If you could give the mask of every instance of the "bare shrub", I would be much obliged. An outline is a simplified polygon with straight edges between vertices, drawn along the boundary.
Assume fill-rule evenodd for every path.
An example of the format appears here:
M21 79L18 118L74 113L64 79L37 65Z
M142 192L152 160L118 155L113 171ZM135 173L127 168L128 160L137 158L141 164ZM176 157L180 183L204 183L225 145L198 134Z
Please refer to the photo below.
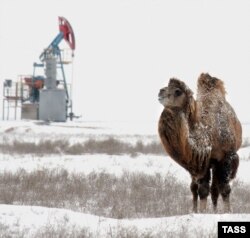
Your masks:
M4 224L0 223L0 238L24 238L25 236L25 232L18 229L13 230L12 228Z
M104 173L92 173L88 175L80 174L70 174L65 170L50 170L45 169L28 173L23 170L13 173L4 173L0 174L0 203L8 203L24 205L39 205L49 207L53 207L64 208L87 213L119 219L126 218L135 218L158 217L180 215L190 213L188 209L191 200L188 189L183 185L177 182L175 178L169 175L164 177L159 174L153 176L137 173L124 172L123 176L119 177ZM192 237L216 237L212 230L205 234L199 229L189 232L188 227L184 226L175 232L153 231L146 231L142 233L135 227L127 227L111 227L106 237L129 237L133 238L138 237L190 237L186 234L192 234ZM87 238L98 237L97 234L87 228L68 227L67 223L60 222L56 225L47 224L38 230L33 237L64 237ZM249 202L250 198L250 192L248 186L242 183L236 181L233 185L232 200L233 213L250 213L250 208ZM10 228L0 223L0 237L25 237L25 232L21 230L14 232L10 232Z
M8 231L8 226L4 225L5 224L0 223L0 238L5 237L11 237L9 236L5 236L3 235L7 235L6 234Z
M140 153L145 154L165 154L160 143L158 142L152 142L147 144L143 144L142 141L138 141L135 145L125 142L119 140L112 137L102 140L89 139L84 143L78 143L70 145L65 139L53 141L49 140L42 140L38 143L19 141L16 140L12 143L7 142L7 143L0 144L0 150L2 153L17 154L35 154L39 155L52 154L69 154L73 155L86 154L107 154L111 155L128 154L135 156Z
M143 174L124 173L122 177L118 178L112 175L104 173L92 173L88 175L80 174L70 174L65 170L45 170L36 171L29 173L21 170L13 174L7 172L0 174L0 186L1 190L0 197L0 203L6 203L28 205L36 205L50 207L66 208L78 211L104 216L116 218L122 218L157 217L188 213L187 207L187 198L188 190L183 185L178 183L173 177L151 176Z
M81 154L84 153L88 153L93 154L93 153L112 154L120 154L129 153L130 148L132 147L130 144L123 142L120 141L111 137L108 138L100 141L93 139L91 139L85 142L82 146L82 150ZM71 149L71 153L74 153L76 147L81 147L80 143L75 145L73 145Z
M123 176L119 177L104 173L92 173L88 175L80 174L70 174L65 170L50 170L45 169L28 173L23 170L13 173L5 172L0 175L0 203L10 204L31 205L36 205L50 207L64 208L108 217L119 218L128 218L159 217L186 214L190 212L188 208L191 202L191 198L187 187L180 183L172 176L168 176L164 177L158 174L152 176L139 173L134 173L124 172ZM250 198L250 192L247 185L237 182L233 184L233 189L231 202L234 213L250 213L250 208L249 202ZM213 212L211 207L209 212ZM210 198L209 205L211 206Z
M22 228L17 227L14 229L11 227L9 227L0 223L0 238L18 238L27 237L27 234L29 234L28 237L41 238L90 238L94 238L94 237L91 233L88 228L78 228L66 225L67 224L58 222L57 224L48 224L38 229L35 233L31 232L29 228L22 229Z
M232 202L233 212L236 213L250 213L250 202L249 204L250 198L250 194L249 185L242 183L236 180L233 184L232 193Z
M150 230L141 231L135 226L127 226L125 227L119 224L117 226L113 226L103 235L105 236L100 236L100 233L98 229L96 231L92 231L88 228L80 228L72 227L63 223L58 222L58 223L52 225L48 224L40 228L34 233L30 234L28 227L24 230L18 229L14 232L8 227L0 224L0 238L19 238L26 237L25 234L29 233L29 237L40 238L63 238L94 238L99 237L114 238L160 238L158 237L167 238L174 238L178 237L193 238L198 238L202 237L213 238L217 237L217 232L214 230L209 231L201 229L203 227L197 227L197 229L191 232L190 232L188 227L184 225L174 232L170 232L163 229L158 230L160 231Z
M150 231L140 232L136 226L125 227L118 225L119 226L112 228L114 229L110 229L109 233L107 234L107 238L114 238L112 237L119 238L146 238L161 237L163 236L158 236L152 235L152 232Z
M0 150L2 153L17 154L36 154L40 155L49 154L57 154L67 150L67 149L70 145L68 144L70 143L65 140L60 140L54 141L46 140L42 140L38 143L30 142L26 142L14 140L13 143L9 143L9 142L1 144L0 145Z
M217 231L215 230L209 230L211 231L201 228L203 227L198 227L194 229L191 226L192 232L189 231L190 227L186 226L187 225L182 225L177 231L173 232L164 232L164 230L160 232L155 236L154 237L174 238L178 237L193 238L217 238L218 236Z
M50 237L57 238L90 238L94 237L91 233L88 228L81 228L83 229L75 228L71 228L67 226L64 225L66 224L56 224L54 225L47 225L44 227L38 230L33 236L33 237L38 238L45 238L43 237L52 238Z

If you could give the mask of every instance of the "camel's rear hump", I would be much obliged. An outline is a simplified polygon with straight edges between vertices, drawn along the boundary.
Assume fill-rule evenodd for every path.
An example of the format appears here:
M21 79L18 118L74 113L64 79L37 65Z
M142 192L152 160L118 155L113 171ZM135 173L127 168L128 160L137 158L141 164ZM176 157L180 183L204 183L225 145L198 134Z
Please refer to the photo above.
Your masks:
M240 121L239 121L235 112L231 105L226 101L224 83L219 79L212 77L208 74L201 74L198 80L197 102L198 106L198 117L201 122L206 126L211 139L212 147L212 154L216 154L215 156L219 157L223 157L226 153L234 151L235 152L240 148L242 140L242 130Z

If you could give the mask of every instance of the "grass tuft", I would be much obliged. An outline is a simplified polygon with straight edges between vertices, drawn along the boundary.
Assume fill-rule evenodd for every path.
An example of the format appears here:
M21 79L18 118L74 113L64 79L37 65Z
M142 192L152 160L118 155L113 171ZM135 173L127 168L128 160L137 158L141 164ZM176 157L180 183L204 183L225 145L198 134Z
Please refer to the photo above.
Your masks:
M65 170L48 170L45 169L28 173L23 170L13 173L5 172L0 175L0 203L20 205L34 205L50 207L65 208L77 211L103 216L121 219L124 218L157 217L188 213L189 204L188 199L184 199L189 195L188 189L183 185L179 183L172 177L165 178L158 174L154 176L124 172L123 176L117 178L116 176L104 173L92 173L88 175L80 174L70 174ZM181 198L181 202L177 198Z
M71 209L71 210L120 219L125 218L159 217L188 214L191 208L191 194L188 187L180 183L172 176L164 177L158 174L154 175L147 175L140 173L133 173L125 172L120 178L106 173L92 173L88 175L80 174L70 174L65 170L50 170L44 169L28 173L22 169L15 173L5 172L0 175L0 203L20 205L33 205ZM247 205L250 198L250 192L248 187L236 181L233 186L231 198L233 211L235 213L250 213L250 206Z
M108 139L100 140L90 139L83 143L76 143L71 145L68 141L64 139L58 140L53 141L44 139L37 143L20 141L14 140L12 144L8 142L0 144L0 152L7 154L35 154L39 155L56 154L68 154L72 155L91 154L107 154L112 155L129 154L133 156L140 154L165 154L161 144L158 142L153 142L146 144L139 140L135 145L125 142L119 140L112 137L106 138Z

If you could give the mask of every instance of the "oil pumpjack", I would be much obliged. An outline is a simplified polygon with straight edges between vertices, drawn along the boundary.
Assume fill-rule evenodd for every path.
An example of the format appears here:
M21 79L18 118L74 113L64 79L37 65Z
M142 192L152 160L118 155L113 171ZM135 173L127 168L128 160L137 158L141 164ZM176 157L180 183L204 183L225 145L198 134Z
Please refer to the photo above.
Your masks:
M39 102L39 120L62 121L66 121L68 116L72 115L72 105L72 101L70 97L65 75L64 68L64 64L59 46L60 42L64 39L72 51L72 56L75 49L75 38L73 30L69 22L63 17L59 17L59 33L53 40L50 44L42 53L39 58L42 64L34 63L34 75L35 73L35 67L44 67L45 71L44 88L40 89ZM57 78L58 69L61 70L63 88L58 88L58 83L60 82ZM33 92L33 101L36 96L34 87ZM33 81L40 80L39 78L37 79L33 74ZM71 109L71 111L69 114L69 109Z
M3 116L5 113L5 103L10 106L14 99L14 105L18 105L21 101L21 119L30 119L60 122L65 122L68 117L72 120L74 116L72 109L72 101L69 89L69 85L66 80L66 76L64 68L64 65L72 62L65 60L64 51L59 48L59 44L64 40L71 50L71 59L74 55L75 45L75 38L73 30L67 19L63 17L59 17L59 32L49 45L40 55L40 63L34 63L33 66L34 67L32 76L21 76L20 83L15 83L15 90L9 82L11 80L5 80L4 87ZM37 75L37 68L40 68L44 69L44 75ZM11 88L14 93L11 96ZM9 114L9 107L7 111ZM15 110L15 115L17 114Z

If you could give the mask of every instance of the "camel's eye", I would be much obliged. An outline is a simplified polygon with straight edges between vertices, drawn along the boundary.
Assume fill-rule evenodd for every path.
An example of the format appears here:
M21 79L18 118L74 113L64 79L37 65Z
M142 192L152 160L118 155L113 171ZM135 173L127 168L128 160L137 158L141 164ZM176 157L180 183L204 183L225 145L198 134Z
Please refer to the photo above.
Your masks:
M182 91L178 89L176 89L174 95L177 97L181 95L182 95Z

